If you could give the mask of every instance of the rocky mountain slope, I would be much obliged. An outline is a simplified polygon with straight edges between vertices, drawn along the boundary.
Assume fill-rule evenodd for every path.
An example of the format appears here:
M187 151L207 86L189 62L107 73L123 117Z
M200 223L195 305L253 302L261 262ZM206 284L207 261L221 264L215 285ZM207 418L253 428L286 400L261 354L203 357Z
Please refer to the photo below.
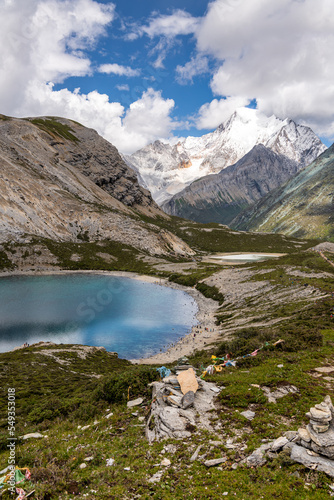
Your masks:
M182 140L175 145L167 144L157 141L136 152L130 156L123 156L126 162L137 171L139 180L142 185L150 190L154 199L161 204L183 189L195 180L206 175L217 173L228 166L237 162L257 144L262 144L278 154L282 154L304 166L312 162L326 148L310 128L300 125L289 119L282 120L273 116L269 118L254 109L244 108L239 108L232 116L218 127L214 132L198 137L188 137Z
M334 144L310 165L299 172L283 186L270 193L245 212L241 214L232 222L231 226L238 229L278 232L299 237L320 238L334 241Z
M295 161L274 152L262 145L257 145L237 163L226 168L217 174L205 176L196 181L161 206L168 213L200 222L216 222L228 224L244 209L258 200L270 191L279 186L300 170L300 164Z
M94 130L88 129L74 122L60 118L17 119L0 116L0 242L23 241L26 234L61 241L111 240L130 245L154 254L174 252L179 253L191 253L190 248L174 235L166 231L160 233L160 228L142 221L141 216L165 216L152 199L149 192L139 186L134 172L124 163L115 147L99 136Z

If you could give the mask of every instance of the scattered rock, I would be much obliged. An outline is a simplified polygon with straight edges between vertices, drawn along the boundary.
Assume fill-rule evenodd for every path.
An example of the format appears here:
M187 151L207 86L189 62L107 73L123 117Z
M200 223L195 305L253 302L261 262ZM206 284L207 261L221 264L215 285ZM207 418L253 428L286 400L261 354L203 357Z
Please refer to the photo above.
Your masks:
M177 449L177 447L176 446L172 444L167 444L169 445L165 445L162 451L164 451L164 452L173 454L176 453Z
M199 445L196 449L192 456L191 455L190 462L196 461L198 457L200 451L202 447L202 445Z
M255 412L251 411L252 410L249 410L239 413L246 418L246 419L251 420L255 417Z
M88 461L92 461L94 458L95 457L91 456L86 458L83 460L90 462Z
M108 419L112 416L113 416L113 413L107 413L109 414L105 415L105 418Z
M148 480L149 483L155 483L160 482L161 478L163 474L163 471L159 471L156 473L149 479Z
M330 367L332 366L328 367L320 367L313 369L316 371L320 373L327 373L325 374L333 373L334 371L334 367Z
M209 460L205 461L204 464L206 467L210 467L218 465L227 461L227 458L225 457L221 457L221 458Z
M169 459L165 458L161 461L160 465L163 466L167 467L171 465L171 461Z
M217 387L212 387L211 390L216 393L218 394L221 390L221 388Z
M87 425L82 427L81 428L82 431L89 429L87 428L90 428L90 425Z
M209 443L209 445L214 446L222 446L224 444L223 441L217 440L210 440Z
M248 467L256 467L264 465L267 461L265 457L265 452L269 449L271 448L271 443L267 443L262 445L251 454L239 463Z
M81 463L79 466L80 469L83 469L87 467L87 464L85 463Z
M141 405L143 402L144 401L143 398L137 398L137 399L130 401L127 402L127 407L130 408Z
M22 436L19 437L24 440L34 438L44 438L45 436L38 432L34 432L36 433L29 433Z
M276 400L285 396L288 394L293 393L297 393L298 391L297 387L294 386L289 384L279 386L275 391L271 392L270 388L265 386L261 387L267 398L269 403L276 403Z

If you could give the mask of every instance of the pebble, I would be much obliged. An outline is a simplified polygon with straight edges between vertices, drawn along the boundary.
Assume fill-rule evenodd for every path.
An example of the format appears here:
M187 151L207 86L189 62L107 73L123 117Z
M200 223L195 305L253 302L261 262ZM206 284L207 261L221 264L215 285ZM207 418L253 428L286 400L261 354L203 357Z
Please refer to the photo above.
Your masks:
M83 469L87 467L87 464L85 463L81 463L79 466L80 469Z
M210 467L221 464L222 463L226 462L227 458L225 457L221 457L221 458L209 460L205 461L204 464L206 467Z
M149 483L156 483L160 481L163 474L163 471L159 471L156 473L149 479L148 480Z
M167 467L171 465L171 461L169 459L165 458L161 461L160 465L163 466Z
M143 398L137 398L137 399L130 401L127 402L127 406L128 408L132 408L132 407L141 405L143 402L144 401Z

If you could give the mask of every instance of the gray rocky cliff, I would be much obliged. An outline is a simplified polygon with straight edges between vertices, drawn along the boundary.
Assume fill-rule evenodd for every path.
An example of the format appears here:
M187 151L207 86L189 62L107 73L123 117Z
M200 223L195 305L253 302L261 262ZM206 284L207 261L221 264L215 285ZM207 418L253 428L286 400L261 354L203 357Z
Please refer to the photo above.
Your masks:
M217 174L205 176L194 182L163 205L163 209L168 213L200 222L217 222L225 224L229 224L234 217L244 209L258 200L293 176L302 166L297 162L274 152L261 144L256 146L240 160L235 164L228 167Z
M139 186L134 173L125 165L115 148L95 132L69 120L57 118L19 119L0 116L0 242L22 240L26 235L49 238L57 241L110 240L126 244L153 254L167 254L173 251L179 254L193 252L184 242L168 231L161 233L160 228L141 219L141 214L153 218L166 216L153 201L149 193Z

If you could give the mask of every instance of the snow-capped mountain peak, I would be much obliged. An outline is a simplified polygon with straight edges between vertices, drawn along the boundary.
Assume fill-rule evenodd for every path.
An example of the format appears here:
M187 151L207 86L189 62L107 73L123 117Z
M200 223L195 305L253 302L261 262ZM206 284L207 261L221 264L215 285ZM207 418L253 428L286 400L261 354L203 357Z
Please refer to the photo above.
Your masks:
M257 144L262 144L276 152L300 163L304 166L312 162L326 148L310 128L297 124L288 118L283 120L274 116L268 117L256 109L244 108L239 108L214 131L199 137L190 136L173 145L157 141L136 152L132 155L124 158L139 174L139 179L151 192L154 199L160 204L167 200L195 180L206 175L216 173L238 161Z

